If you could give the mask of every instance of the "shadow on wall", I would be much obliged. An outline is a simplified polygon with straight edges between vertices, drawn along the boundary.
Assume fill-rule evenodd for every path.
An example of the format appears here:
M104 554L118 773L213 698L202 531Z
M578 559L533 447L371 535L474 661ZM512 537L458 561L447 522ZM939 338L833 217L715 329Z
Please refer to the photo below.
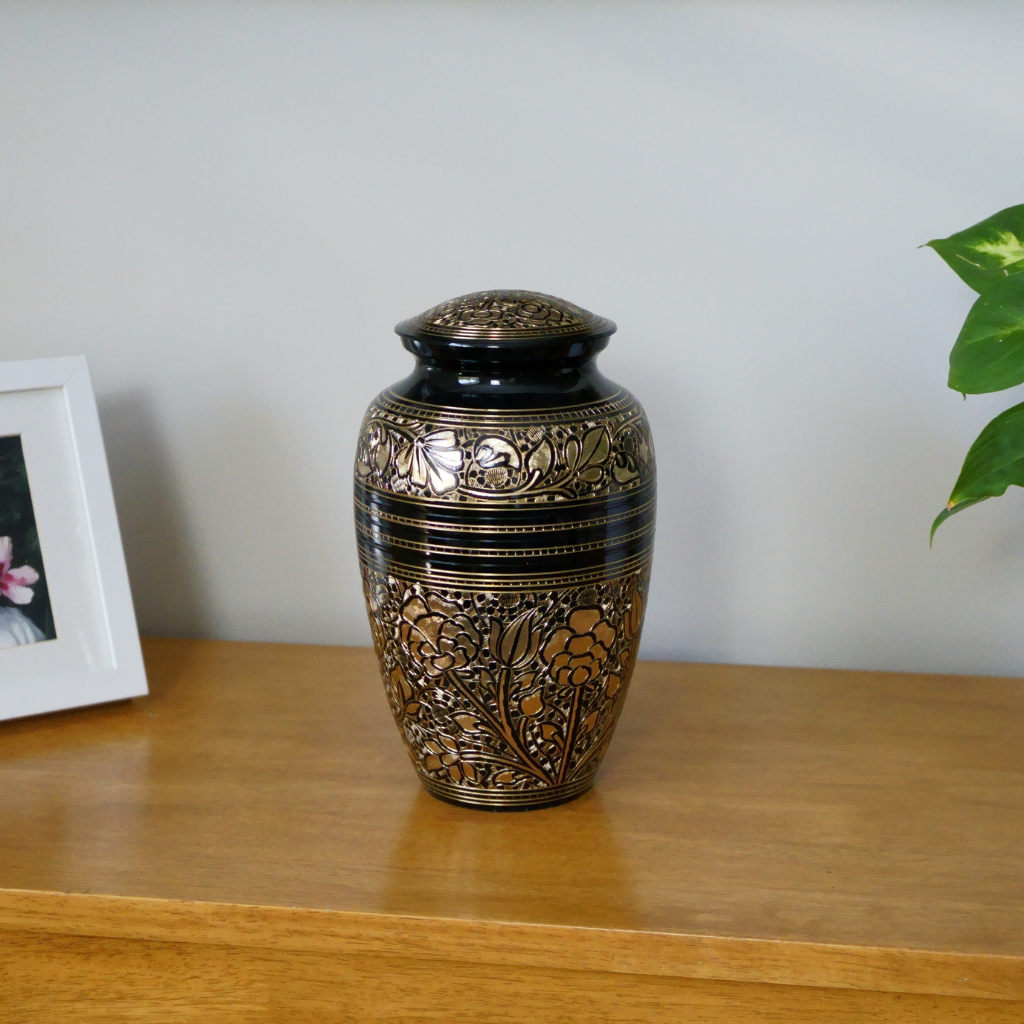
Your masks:
M640 657L648 659L718 661L730 646L735 603L729 581L735 576L726 556L729 506L722 470L714 456L715 447L700 436L701 412L698 397L667 388L664 383L651 380L630 382L633 392L642 395L657 413L651 417L658 471L658 513L651 589ZM713 423L713 412L706 413Z
M141 390L130 390L97 399L137 619L141 633L191 637L208 635L210 618L208 601L202 583L201 568L166 445L155 419L149 397Z
M328 417L285 417L255 398L224 398L190 423L186 437L191 470L202 489L202 541L207 578L215 581L211 623L220 639L328 644L369 642L368 630L352 635L350 622L366 629L351 510L351 481L355 439L354 431L341 444Z

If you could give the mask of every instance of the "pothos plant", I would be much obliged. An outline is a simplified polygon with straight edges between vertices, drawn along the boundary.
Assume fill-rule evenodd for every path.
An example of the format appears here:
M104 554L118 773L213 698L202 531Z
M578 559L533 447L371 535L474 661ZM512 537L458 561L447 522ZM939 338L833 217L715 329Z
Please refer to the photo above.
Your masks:
M971 227L945 238L928 242L965 283L979 293L950 353L949 387L965 395L996 392L1024 384L1024 204L1001 211ZM935 518L931 530L932 540L938 526L952 515L987 498L1003 495L1010 484L1024 486L1024 402L996 416L971 445L945 509Z

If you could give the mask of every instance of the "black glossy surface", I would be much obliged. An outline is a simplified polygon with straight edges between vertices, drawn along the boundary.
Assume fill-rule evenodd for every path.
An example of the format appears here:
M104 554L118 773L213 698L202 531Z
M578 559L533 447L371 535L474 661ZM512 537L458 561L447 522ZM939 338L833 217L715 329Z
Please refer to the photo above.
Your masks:
M398 396L427 404L460 408L505 410L536 408L552 408L598 401L613 396L620 389L600 373L592 350L583 359L549 360L528 349L524 354L517 355L506 352L503 360L488 362L473 360L455 363L441 362L429 357L420 357L413 373L390 389Z

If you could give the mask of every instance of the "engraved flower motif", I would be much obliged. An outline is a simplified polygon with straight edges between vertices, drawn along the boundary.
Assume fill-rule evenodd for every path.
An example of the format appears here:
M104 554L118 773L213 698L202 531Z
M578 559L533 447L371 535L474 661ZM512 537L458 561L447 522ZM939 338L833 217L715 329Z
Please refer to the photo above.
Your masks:
M527 611L505 626L497 618L493 618L489 646L492 656L503 666L512 668L527 664L533 660L536 655L539 644L540 636L533 627L536 614L532 611Z
M609 656L615 637L615 629L602 618L602 610L597 607L576 609L569 618L568 625L555 631L543 649L542 656L557 685L583 686L593 682L597 679Z
M396 466L399 476L408 477L413 484L419 487L429 486L435 494L445 493L457 487L458 483L457 473L463 467L463 454L454 431L446 429L432 432L415 438L399 450L396 459Z
M462 668L476 658L481 643L479 633L458 605L446 601L435 594L428 594L423 598L414 595L403 606L399 631L401 641L413 660L431 678L438 677L448 670Z

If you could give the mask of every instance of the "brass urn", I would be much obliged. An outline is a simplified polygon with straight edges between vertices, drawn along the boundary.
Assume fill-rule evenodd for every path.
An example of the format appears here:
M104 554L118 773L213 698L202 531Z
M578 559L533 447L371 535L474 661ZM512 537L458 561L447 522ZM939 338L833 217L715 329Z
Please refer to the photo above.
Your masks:
M461 296L397 325L396 332L418 361L411 376L381 393L370 405L362 425L355 466L355 509L360 563L370 623L388 700L422 783L435 797L467 807L506 810L538 808L570 800L589 788L610 741L626 696L638 648L649 584L655 520L655 459L649 427L641 406L627 391L600 375L594 359L616 329L615 324L554 296L522 291L490 291Z

